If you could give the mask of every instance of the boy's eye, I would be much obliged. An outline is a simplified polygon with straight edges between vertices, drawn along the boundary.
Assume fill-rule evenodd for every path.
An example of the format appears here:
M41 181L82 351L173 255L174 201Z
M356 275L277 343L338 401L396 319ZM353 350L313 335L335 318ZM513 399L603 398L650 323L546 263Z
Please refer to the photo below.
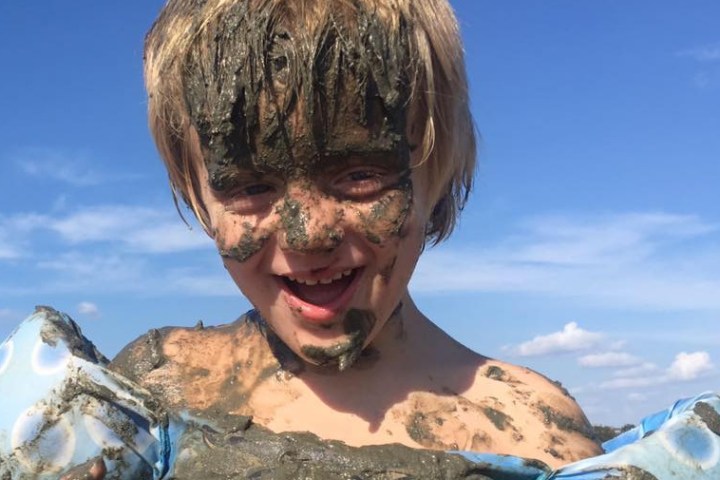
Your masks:
M393 175L379 168L358 168L343 173L337 176L333 186L339 195L353 199L361 200L378 194L391 185L397 179L397 175Z
M273 190L272 186L265 184L256 184L245 187L241 190L241 194L249 196L260 195L267 193Z
M256 182L258 183L251 183L241 184L221 195L225 206L225 210L241 214L254 214L263 210L269 206L275 198L278 188L271 183Z

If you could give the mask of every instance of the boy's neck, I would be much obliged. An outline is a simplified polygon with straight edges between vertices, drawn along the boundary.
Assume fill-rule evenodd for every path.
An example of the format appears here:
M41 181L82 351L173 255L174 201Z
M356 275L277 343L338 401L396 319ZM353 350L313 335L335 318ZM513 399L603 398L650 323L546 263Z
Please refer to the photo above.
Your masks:
M335 365L324 367L305 365L302 371L295 375L293 382L299 382L325 405L338 412L350 413L367 422L371 431L380 425L390 409L406 401L413 392L434 392L444 395L443 384L447 379L455 390L461 391L469 384L465 376L470 375L467 366L478 362L476 355L455 342L425 317L417 308L407 293L403 298L402 306L392 317L354 365L344 371L339 371Z

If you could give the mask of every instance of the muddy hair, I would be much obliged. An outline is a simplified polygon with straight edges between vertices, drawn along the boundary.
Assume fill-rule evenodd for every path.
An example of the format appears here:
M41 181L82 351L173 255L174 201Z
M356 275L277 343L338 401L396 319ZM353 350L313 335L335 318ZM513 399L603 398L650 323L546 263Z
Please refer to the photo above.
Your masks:
M222 157L253 156L255 137L284 134L279 126L301 106L311 122L316 121L315 105L322 104L322 117L332 117L333 95L348 96L347 88L332 86L348 83L332 73L344 70L330 67L342 64L354 82L382 102L387 122L388 111L402 112L403 118L393 120L396 131L408 121L421 127L416 148L422 148L421 163L427 179L427 196L432 213L426 229L426 240L436 244L450 234L472 188L476 151L475 130L469 107L467 79L457 21L447 0L168 0L146 37L144 59L150 129L167 170L176 206L180 196L208 232L208 216L200 195L198 168L209 156ZM264 122L260 106L269 97L278 122ZM289 71L282 78L276 75L278 69ZM277 55L277 45L281 45L283 55Z

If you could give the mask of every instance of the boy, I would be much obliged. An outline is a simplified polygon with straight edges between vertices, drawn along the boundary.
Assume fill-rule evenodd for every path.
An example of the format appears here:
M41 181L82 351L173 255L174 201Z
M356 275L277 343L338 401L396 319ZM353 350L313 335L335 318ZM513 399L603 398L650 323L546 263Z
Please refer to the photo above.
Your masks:
M475 144L460 40L454 14L445 0L170 0L147 36L145 53L150 126L168 171L174 193L180 195L215 242L226 269L255 309L230 326L154 329L124 349L112 363L114 369L146 387L171 408L218 420L228 413L252 416L254 422L277 432L307 431L354 446L398 443L415 448L493 452L535 458L554 466L601 453L581 409L563 389L535 372L478 355L450 338L417 309L406 288L425 242L438 243L450 234L472 184Z

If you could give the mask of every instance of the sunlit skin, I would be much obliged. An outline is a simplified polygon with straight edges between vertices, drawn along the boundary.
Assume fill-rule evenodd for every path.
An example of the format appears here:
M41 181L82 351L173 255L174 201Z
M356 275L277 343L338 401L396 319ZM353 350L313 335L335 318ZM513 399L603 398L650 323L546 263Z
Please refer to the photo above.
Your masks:
M213 418L220 412L253 416L255 422L276 431L307 431L354 445L399 443L418 448L474 450L525 456L556 466L600 453L598 445L590 439L587 421L574 400L552 382L530 370L482 357L451 338L421 314L408 293L408 282L422 250L429 211L424 193L427 179L422 167L406 169L389 151L366 156L328 157L328 165L309 176L303 172L288 176L239 171L232 174L235 180L230 189L212 189L204 166L197 168L213 236L228 272L262 317L260 326L253 320L207 329L163 329L155 344L145 336L130 346L116 360L117 367L155 393L170 406ZM159 353L163 359L139 374L124 366ZM492 335L492 325L478 325L478 335ZM411 152L409 164L418 163L418 151ZM278 355L278 345L293 353Z

